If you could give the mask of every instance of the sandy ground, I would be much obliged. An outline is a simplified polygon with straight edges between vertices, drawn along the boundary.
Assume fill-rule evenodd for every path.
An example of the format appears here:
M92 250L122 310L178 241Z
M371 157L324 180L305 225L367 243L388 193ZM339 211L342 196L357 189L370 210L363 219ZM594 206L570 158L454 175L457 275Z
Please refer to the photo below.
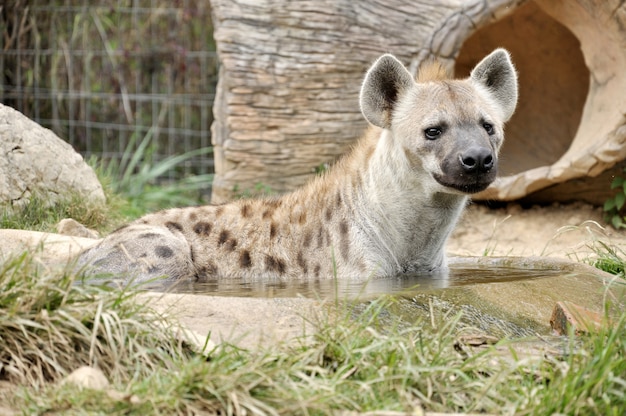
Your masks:
M480 256L487 254L494 256L528 256L537 255L581 260L593 254L593 247L598 245L599 240L626 250L626 230L617 231L604 223L601 208L581 203L563 205L556 204L551 206L524 208L517 204L510 204L505 208L491 209L479 204L471 204L462 217L447 246L447 250L450 255L467 255Z

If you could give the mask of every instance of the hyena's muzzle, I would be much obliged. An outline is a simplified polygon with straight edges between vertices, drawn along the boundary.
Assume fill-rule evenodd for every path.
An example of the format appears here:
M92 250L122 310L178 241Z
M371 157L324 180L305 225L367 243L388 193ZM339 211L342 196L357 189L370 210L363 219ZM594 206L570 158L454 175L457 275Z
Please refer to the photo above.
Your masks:
M470 194L479 192L487 188L495 179L497 175L497 152L489 138L493 134L493 127L486 123L486 127L482 126L466 131L461 135L457 135L457 140L453 143L449 143L440 160L441 174L432 175L442 185L460 192Z

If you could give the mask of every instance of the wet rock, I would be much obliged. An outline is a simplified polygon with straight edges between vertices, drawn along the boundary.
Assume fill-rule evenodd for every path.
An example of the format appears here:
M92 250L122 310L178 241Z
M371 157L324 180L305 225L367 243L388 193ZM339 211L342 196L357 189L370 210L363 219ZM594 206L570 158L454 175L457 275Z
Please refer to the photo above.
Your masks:
M432 323L433 328L443 325L447 321L460 314L459 326L463 328L474 328L485 334L498 338L518 338L538 335L547 336L554 332L550 323L555 305L563 300L593 311L604 311L607 300L610 314L618 314L626 302L626 285L617 283L615 277L584 264L549 258L501 258L479 257L455 260L478 266L472 273L476 273L475 282L457 286L450 282L448 287L415 291L403 294L403 299L394 306L394 311L408 321L423 320ZM481 269L487 272L494 269L500 270L502 277L493 276L494 283L480 277ZM504 279L507 268L514 271L515 279ZM531 278L517 275L521 271L527 270ZM532 270L545 270L545 278Z
M89 238L73 237L50 233L25 230L0 229L0 261L20 254L27 251L33 254L37 260L48 265L64 265L81 251L97 244L99 240Z
M578 335L596 331L609 324L608 320L604 319L602 315L599 311L593 311L567 301L557 302L550 320L550 325L555 332L560 335L567 335L570 328Z
M305 336L313 333L313 327L311 323L322 307L317 300L301 298L261 298L227 297L187 294L161 293L148 292L138 295L138 302L144 302L158 312L162 312L175 319L184 327L192 331L201 343L210 335L209 342L217 344L225 342L235 344L240 347L252 349L271 346Z

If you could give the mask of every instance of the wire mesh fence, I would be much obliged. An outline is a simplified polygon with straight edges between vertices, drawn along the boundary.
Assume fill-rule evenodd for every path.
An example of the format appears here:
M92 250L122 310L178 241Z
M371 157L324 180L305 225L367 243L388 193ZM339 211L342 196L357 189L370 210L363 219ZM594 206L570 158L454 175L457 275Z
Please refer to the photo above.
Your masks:
M155 162L167 156L210 146L210 130L215 87L217 80L217 60L213 38L209 2L205 0L56 0L46 2L35 0L7 0L0 8L0 102L16 109L53 131L86 157L94 155L105 160L118 160L137 143L148 136L152 139L151 156ZM168 173L169 180L188 175L213 172L213 158L209 155L189 159L175 170Z

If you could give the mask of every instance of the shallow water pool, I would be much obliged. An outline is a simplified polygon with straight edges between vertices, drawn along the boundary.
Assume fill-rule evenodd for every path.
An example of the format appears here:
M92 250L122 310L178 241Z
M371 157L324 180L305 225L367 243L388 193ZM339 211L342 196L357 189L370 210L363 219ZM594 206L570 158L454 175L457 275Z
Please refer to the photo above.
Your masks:
M190 293L223 296L276 298L285 297L301 297L325 299L342 298L366 298L387 294L410 295L414 293L438 289L485 283L507 282L543 278L571 273L581 273L571 269L566 262L537 258L497 258L481 257L479 258L454 258L450 260L449 270L445 272L415 274L381 278L369 278L365 277L361 280L334 279L314 280L294 280L284 281L257 279L250 280L232 279L218 279L206 282L177 282L156 290L178 293Z

